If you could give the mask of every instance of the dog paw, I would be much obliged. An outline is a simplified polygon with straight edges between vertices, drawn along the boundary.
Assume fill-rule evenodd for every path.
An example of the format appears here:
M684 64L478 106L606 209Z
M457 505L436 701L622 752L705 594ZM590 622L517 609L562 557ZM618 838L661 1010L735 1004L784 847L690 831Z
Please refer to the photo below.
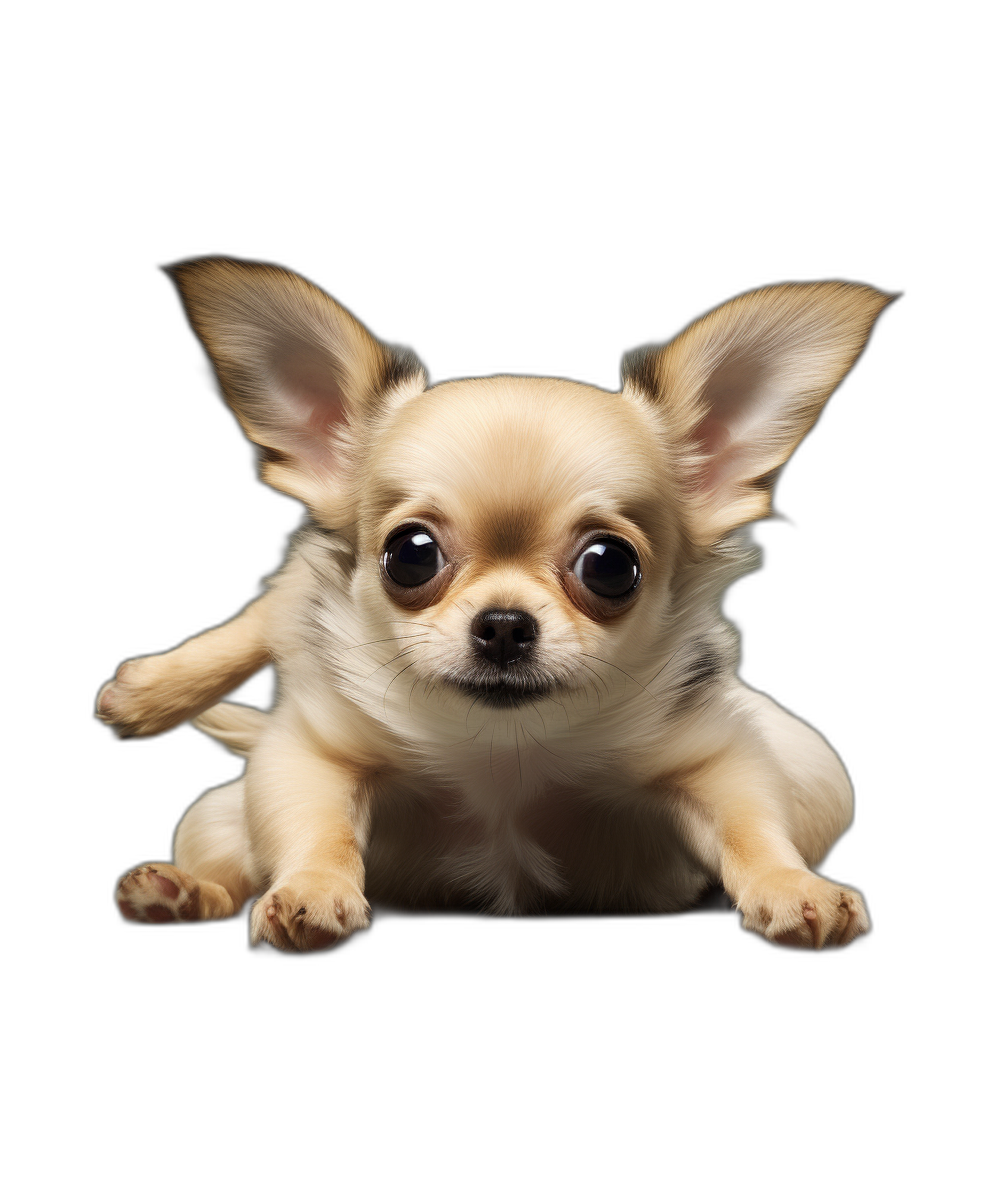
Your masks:
M284 950L310 951L325 947L370 924L370 910L367 901L350 877L339 871L300 873L269 889L253 908L251 916L251 940L253 945L264 940Z
M116 730L123 737L149 735L165 731L182 722L192 714L193 706L187 683L178 685L178 679L173 677L172 662L158 655L152 657L132 659L119 666L114 679L101 686L96 702L96 716Z
M845 945L870 928L865 901L855 890L834 883L807 871L795 869L776 869L757 878L740 897L738 904L743 916L743 926L781 944L817 948L827 945Z
M121 878L117 887L116 900L121 913L129 920L156 923L197 920L200 916L200 887L197 880L170 864L153 863L141 865Z
M162 724L163 708L159 701L157 673L148 659L133 659L120 665L113 680L105 683L99 691L96 703L96 716L111 726L122 736L151 734L167 727L170 723Z

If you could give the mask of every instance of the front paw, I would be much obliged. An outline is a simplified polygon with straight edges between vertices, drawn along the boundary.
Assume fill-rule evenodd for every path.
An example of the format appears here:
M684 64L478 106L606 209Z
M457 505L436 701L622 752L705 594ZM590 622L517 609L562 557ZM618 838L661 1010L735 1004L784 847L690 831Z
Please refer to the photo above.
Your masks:
M834 883L803 869L776 869L756 877L740 895L738 906L743 914L743 925L778 943L815 948L846 944L869 929L870 925L864 899L855 890Z
M264 940L284 950L308 951L323 948L370 924L370 909L365 897L350 877L342 871L327 869L323 871L301 872L270 888L253 908L251 915L251 940L253 945Z
M124 737L156 734L172 728L193 713L192 695L187 684L176 676L170 660L160 654L151 657L132 659L122 664L113 679L101 686L96 703L96 715Z
M116 899L119 908L125 919L157 923L196 920L201 917L201 900L200 885L196 879L172 865L159 863L152 863L139 866L121 878L117 886Z

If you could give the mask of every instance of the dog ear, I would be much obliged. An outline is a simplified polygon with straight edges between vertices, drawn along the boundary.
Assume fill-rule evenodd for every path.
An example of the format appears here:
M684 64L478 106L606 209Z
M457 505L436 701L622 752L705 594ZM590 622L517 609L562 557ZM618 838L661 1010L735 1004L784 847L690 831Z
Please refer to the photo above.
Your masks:
M378 342L343 306L303 278L280 267L221 258L206 258L179 263L165 269L176 284L190 323L211 360L225 398L249 438L261 447L263 480L303 501L319 516L346 496L349 463L348 445L355 433L377 414L390 390L425 388L427 375L414 353Z
M695 322L665 346L645 347L624 356L622 367L625 394L658 405L687 473L689 530L696 543L707 546L733 529L770 513L775 475L817 419L826 401L862 351L877 316L894 297L868 286L843 282L781 284L753 291L725 303Z

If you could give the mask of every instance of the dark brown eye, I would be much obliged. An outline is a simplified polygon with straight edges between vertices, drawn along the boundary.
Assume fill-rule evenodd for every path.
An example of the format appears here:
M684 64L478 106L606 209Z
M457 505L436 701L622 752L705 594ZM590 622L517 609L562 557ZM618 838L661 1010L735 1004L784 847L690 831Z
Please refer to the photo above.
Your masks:
M629 543L615 538L605 537L595 539L580 553L573 566L573 573L582 584L596 595L611 599L626 595L637 587L641 576L640 562L636 553Z
M432 579L444 566L444 559L438 546L426 529L413 525L396 532L386 542L382 558L382 564L387 574L395 583L404 587L417 587Z

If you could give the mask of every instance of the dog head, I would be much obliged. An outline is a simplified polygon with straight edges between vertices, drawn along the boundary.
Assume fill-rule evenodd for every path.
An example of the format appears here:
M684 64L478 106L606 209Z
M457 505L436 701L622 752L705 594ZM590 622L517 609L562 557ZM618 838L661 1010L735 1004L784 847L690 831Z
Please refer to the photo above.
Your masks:
M415 354L380 343L343 307L307 281L279 268L208 258L170 268L191 322L212 360L225 396L248 436L262 448L263 479L306 503L316 523L343 536L354 551L353 598L373 637L406 642L411 679L499 710L518 710L543 698L583 692L621 680L643 686L667 657L669 621L686 572L698 568L732 531L770 512L774 478L861 351L877 316L891 297L863 285L836 282L780 285L741 295L695 322L667 345L638 350L624 359L621 393L562 380L502 376L429 385Z

